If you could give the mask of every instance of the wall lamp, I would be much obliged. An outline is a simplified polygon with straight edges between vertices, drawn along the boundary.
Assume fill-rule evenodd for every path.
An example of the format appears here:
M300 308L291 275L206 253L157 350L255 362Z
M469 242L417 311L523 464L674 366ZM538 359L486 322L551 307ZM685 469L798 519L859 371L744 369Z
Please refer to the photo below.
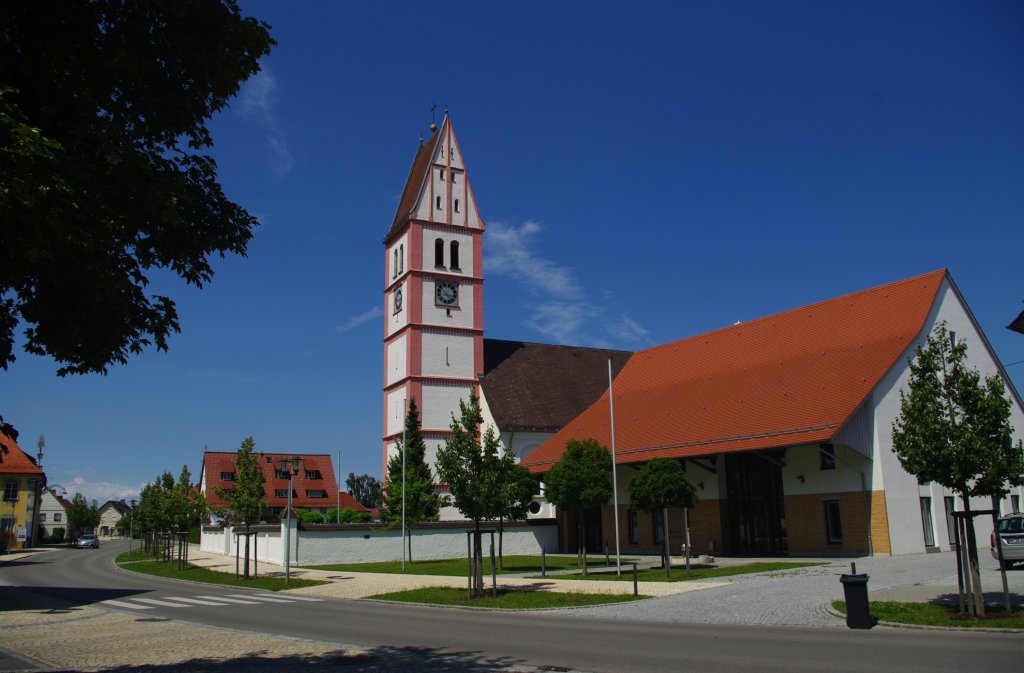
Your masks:
M804 484L806 480L803 474L801 474L797 476L797 480L802 484Z

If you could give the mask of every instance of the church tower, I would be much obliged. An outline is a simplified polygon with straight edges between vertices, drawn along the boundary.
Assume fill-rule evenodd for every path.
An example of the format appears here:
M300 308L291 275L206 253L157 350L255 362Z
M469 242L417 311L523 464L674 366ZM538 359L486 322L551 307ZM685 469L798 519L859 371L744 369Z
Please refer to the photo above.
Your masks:
M483 306L482 239L485 225L478 213L461 152L450 120L446 114L440 128L432 125L433 135L417 152L393 222L385 238L384 302L385 306L383 463L385 467L403 433L406 400L414 399L419 410L421 427L427 446L426 460L436 475L435 454L449 436L452 415L459 416L459 400L468 400L470 389L478 386L478 377L483 371Z

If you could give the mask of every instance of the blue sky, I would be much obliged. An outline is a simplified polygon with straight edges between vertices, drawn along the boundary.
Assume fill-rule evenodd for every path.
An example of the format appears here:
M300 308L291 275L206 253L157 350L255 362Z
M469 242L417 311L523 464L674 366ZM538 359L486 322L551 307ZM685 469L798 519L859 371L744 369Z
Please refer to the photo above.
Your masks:
M1004 329L1024 301L1024 5L1019 2L790 2L584 3L479 3L456 0L446 3L242 2L243 12L268 21L279 44L229 109L210 124L226 193L261 218L247 257L217 260L214 282L199 292L162 273L154 276L153 289L177 298L183 331L171 340L169 353L148 352L107 375L57 379L53 362L23 353L3 376L2 414L22 431L21 446L32 451L45 432L48 479L94 498L130 496L164 470L199 469L203 449L232 451L251 434L259 450L341 454L341 472L380 474L384 237L421 135L428 134L432 104L449 108L485 222L485 330L489 337L638 349L947 266L1003 363L1024 361L1024 337ZM1018 390L1024 390L1024 363L1008 368Z

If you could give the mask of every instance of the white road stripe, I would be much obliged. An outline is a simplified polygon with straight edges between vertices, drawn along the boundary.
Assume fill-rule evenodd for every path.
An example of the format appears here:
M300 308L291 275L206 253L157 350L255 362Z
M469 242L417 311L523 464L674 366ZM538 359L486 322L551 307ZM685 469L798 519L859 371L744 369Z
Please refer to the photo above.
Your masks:
M154 609L150 606L139 605L116 600L106 600L101 603L117 607L126 608L137 610L147 610Z
M259 601L247 600L243 600L235 598L229 598L221 596L198 596L198 598L208 599L227 603L252 605L259 604Z
M166 600L162 600L145 598L134 598L133 600L161 606L182 608L189 607L189 605L180 603L174 603Z
M169 600L181 601L194 604L213 606L223 606L228 604L225 602L216 602L209 600L201 600L196 598L184 597L168 597Z
M286 598L290 600L317 602L323 601L326 599L303 596L288 594L280 598Z
M243 598L249 598L260 601L271 602L283 603L292 602L291 600L274 597L267 596L263 595L235 595L233 594L229 596Z

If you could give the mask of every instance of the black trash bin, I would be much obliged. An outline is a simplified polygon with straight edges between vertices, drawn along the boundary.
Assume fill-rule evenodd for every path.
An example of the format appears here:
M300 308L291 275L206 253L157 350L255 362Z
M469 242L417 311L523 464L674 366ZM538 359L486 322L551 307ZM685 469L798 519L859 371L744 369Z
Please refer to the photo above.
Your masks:
M848 628L855 629L870 629L874 624L870 615L867 587L869 577L865 574L843 574L840 579L844 589L844 593L847 610L846 620Z

